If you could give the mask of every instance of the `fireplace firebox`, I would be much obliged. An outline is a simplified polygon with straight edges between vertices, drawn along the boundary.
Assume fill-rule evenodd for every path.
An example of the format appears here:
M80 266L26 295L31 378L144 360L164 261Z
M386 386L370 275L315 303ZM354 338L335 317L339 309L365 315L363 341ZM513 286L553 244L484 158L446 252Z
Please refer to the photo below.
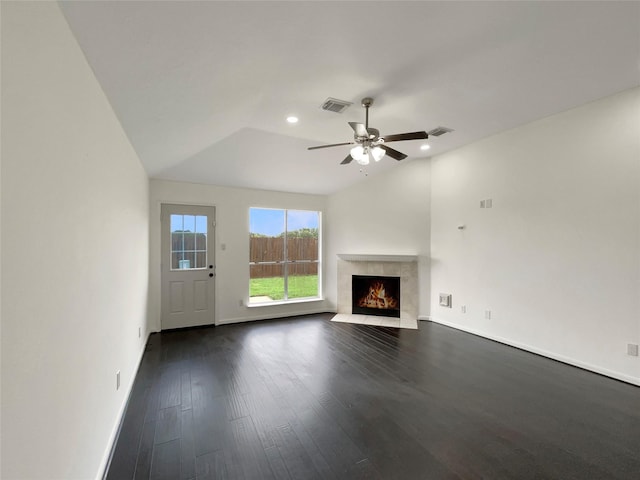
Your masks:
M374 315L400 318L400 277L352 275L352 314Z

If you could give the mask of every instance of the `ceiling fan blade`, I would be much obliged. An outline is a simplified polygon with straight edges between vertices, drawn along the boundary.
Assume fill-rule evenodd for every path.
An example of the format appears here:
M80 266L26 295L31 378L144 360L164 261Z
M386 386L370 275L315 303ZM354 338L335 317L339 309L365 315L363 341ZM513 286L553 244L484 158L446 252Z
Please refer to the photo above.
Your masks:
M337 146L350 145L356 143L354 142L344 142L342 143L332 144L317 146L312 147L308 147L308 150L313 150L317 149L333 147Z
M361 137L369 138L369 134L364 124L359 123L355 122L348 122L356 134L356 136Z
M353 158L349 153L345 159L339 164L343 165L348 164L353 160Z
M419 132L414 132L399 134L390 135L386 135L382 137L385 142L402 141L406 140L427 139L428 137L428 133L424 131L417 131Z
M392 158L399 161L404 159L408 156L394 149L383 144L380 144L379 147L385 150L386 154L390 156Z

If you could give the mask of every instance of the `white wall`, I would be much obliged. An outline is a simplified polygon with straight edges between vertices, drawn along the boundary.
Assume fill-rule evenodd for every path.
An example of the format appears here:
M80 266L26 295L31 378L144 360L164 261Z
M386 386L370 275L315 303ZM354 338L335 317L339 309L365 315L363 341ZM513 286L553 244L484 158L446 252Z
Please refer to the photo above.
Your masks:
M328 200L327 223L328 243L326 269L327 298L335 310L337 303L337 254L347 253L356 254L396 254L419 255L418 266L419 317L426 318L429 314L429 286L430 198L429 190L430 180L430 164L428 159L418 159L404 164L378 175L371 175L356 185L330 196ZM382 161L393 161L387 158Z
M148 277L148 178L59 10L57 2L2 2L2 404L2 479L87 479L100 477L146 338L146 308ZM121 370L122 387L116 392L116 370Z
M247 307L249 280L249 207L280 208L325 211L326 197L322 196L285 193L158 180L150 180L150 307L153 328L159 331L160 327L161 256L160 217L160 207L162 203L171 203L201 205L212 205L216 207L216 296L215 319L216 324L234 323L236 322L327 311L326 301L319 301L259 307ZM226 246L225 250L220 249L222 244Z
M432 166L431 232L432 270L431 314L434 320L521 347L640 385L640 358L626 355L627 343L640 343L640 89L634 89L500 134L433 159ZM439 292L453 293L453 309L438 307L437 296ZM479 209L480 199L493 199L492 209ZM486 310L491 309L491 320L484 319ZM457 224L466 224L466 230L457 230ZM467 314L461 313L461 305L467 305Z

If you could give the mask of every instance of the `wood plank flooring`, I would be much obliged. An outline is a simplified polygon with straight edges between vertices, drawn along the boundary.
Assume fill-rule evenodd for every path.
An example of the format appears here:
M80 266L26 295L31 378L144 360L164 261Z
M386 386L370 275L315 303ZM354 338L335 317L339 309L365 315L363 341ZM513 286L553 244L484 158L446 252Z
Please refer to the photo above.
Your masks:
M421 322L418 331L330 322L331 314L160 333L151 335L138 373L108 473L107 479L246 479L405 479L640 479L640 388L429 322Z

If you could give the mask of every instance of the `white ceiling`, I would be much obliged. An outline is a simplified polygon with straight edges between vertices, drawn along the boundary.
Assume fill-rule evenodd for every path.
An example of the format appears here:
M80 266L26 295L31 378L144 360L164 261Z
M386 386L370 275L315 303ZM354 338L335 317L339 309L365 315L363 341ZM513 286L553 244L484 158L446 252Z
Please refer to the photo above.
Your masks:
M363 179L357 164L339 165L349 146L307 151L305 147L353 140L348 121L364 122L360 98L374 96L369 123L384 135L445 126L456 132L429 139L431 156L543 117L640 84L640 2L236 2L61 2L62 10L150 177L238 187L323 194L331 193ZM355 103L341 115L324 111L319 107L329 96ZM410 155L404 162L426 155L418 149L422 141L397 142L390 146ZM387 156L367 170L373 175L399 164ZM301 118L297 125L289 125L284 119L291 113Z

